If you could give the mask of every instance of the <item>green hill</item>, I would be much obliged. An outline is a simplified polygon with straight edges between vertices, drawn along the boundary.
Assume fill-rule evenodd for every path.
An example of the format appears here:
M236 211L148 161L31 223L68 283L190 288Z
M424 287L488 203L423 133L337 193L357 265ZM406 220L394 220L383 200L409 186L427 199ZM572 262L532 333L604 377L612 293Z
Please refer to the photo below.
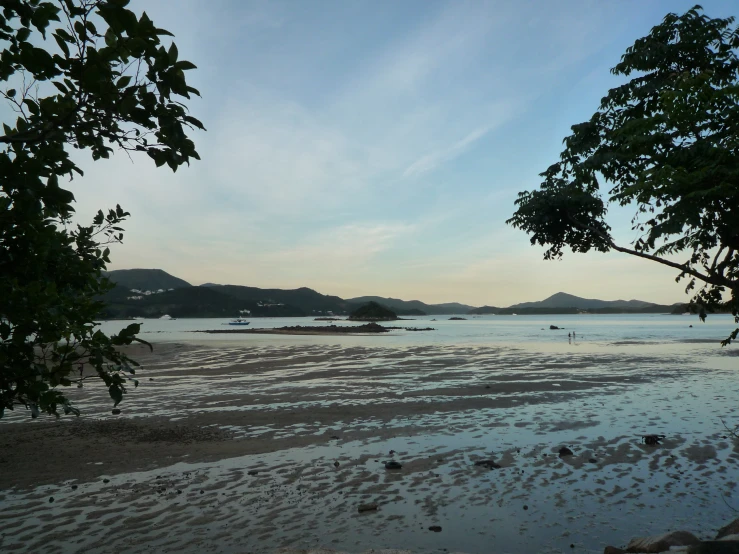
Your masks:
M439 315L467 313L473 306L455 303L437 304L429 304L416 300L406 301L399 299L374 296L364 296L345 300L355 309L369 302L374 302L386 307L400 315Z
M160 269L125 269L106 272L107 277L113 282L127 289L135 289L143 291L155 291L161 289L166 290L175 288L191 287L190 283L171 275Z
M500 312L501 308L489 306L483 306L478 308L475 308L467 312L468 314L473 315L498 314Z
M297 307L289 305L262 305L258 302L240 299L208 287L186 287L147 296L140 295L117 286L102 299L108 304L101 317L108 318L159 317L165 314L175 317L235 317L241 315L260 317L279 317L306 316L305 312ZM242 310L249 310L249 314L243 314Z
M541 301L533 302L528 302L511 305L509 308L514 310L528 308L573 308L586 310L608 308L636 310L656 305L655 304L638 300L623 300L607 301L595 299L588 299L561 292L559 292Z
M347 302L336 296L323 295L314 290L305 287L290 290L276 289L264 289L253 287L230 285L217 285L209 284L199 288L208 288L241 300L245 300L256 303L277 305L282 304L292 306L301 310L304 315L325 315L330 312L337 315L348 313Z
M375 302L369 302L352 312L349 317L350 320L365 321L393 321L398 319L397 315L391 310Z

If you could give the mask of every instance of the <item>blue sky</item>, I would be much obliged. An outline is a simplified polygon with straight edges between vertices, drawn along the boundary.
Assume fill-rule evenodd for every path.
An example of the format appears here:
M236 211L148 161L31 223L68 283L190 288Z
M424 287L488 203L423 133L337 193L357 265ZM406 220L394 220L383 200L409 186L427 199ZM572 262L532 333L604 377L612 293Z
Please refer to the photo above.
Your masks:
M136 12L145 9L158 26L174 31L180 55L199 66L188 77L203 95L189 106L209 131L194 135L202 161L173 174L143 159L122 155L94 164L85 156L78 157L86 176L71 183L82 217L119 202L131 215L124 244L113 248L113 268L158 267L194 283L212 282L283 288L307 287L345 297L373 294L436 302L456 301L504 306L517 302L540 299L559 291L603 299L636 298L666 303L684 300L683 286L674 283L675 271L620 254L566 255L561 262L544 262L541 248L530 246L527 235L506 225L518 191L539 186L538 174L556 160L571 125L589 118L607 89L618 83L609 72L625 49L671 11L686 11L695 2L626 0L611 2L576 0L550 1L294 1L158 0L131 2ZM735 1L703 1L708 16L739 15ZM609 219L623 242L630 242L629 213L615 210Z

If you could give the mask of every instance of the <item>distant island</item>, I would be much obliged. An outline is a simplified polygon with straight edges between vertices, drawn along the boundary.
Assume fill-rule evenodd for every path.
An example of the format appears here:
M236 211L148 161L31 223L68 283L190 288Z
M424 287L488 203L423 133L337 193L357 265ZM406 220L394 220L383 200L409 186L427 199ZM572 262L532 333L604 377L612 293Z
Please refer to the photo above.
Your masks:
M359 334L371 334L386 333L390 331L403 328L389 327L385 327L373 322L362 325L350 326L338 326L334 325L324 326L289 326L277 328L232 329L213 329L209 330L193 331L197 333L220 334L269 334L292 335L336 335ZM431 329L407 329L410 330L433 330Z
M405 315L518 315L644 313L682 313L690 310L685 303L663 305L637 300L617 300L611 301L583 298L561 292L540 301L515 304L507 307L484 306L476 307L459 303L427 304L417 300L404 301L399 299L374 296L365 296L347 299L323 294L306 287L289 290L209 283L199 286L195 286L160 269L127 269L106 272L105 276L116 286L100 298L105 306L99 315L100 319L158 318L166 314L174 318L296 317L331 318L348 316L367 306L371 313L358 312L359 321L393 321Z
M354 321L393 321L398 320L397 314L385 307L373 301L371 301L357 309L351 313L348 319Z

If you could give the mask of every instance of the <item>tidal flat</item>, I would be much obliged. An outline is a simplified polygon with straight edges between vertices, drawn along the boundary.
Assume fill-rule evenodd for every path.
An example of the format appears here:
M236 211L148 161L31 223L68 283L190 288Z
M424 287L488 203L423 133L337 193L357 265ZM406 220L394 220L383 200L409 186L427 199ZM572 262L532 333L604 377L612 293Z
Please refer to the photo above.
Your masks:
M32 420L21 410L0 423L0 546L3 552L273 552L281 548L304 549L321 547L350 552L392 548L421 552L602 552L605 544L624 545L630 538L681 529L709 539L739 509L739 449L726 428L739 423L735 411L739 397L738 350L700 341L609 341L577 348L494 344L387 344L379 337L361 343L261 342L160 342L152 352L136 348L141 385L127 394L120 415L114 416L100 387L72 391L83 417ZM644 434L665 434L659 445L644 444ZM493 460L498 469L474 464L481 460ZM398 461L402 469L386 470L387 461ZM573 455L558 456L565 445ZM378 507L360 513L360 505Z

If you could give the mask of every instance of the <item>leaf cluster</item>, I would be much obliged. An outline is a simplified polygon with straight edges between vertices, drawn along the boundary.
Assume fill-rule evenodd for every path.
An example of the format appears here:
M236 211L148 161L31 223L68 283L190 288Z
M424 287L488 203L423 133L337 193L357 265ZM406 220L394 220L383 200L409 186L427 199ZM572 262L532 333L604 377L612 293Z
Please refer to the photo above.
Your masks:
M516 202L517 210L508 222L530 234L532 243L547 246L545 258L560 258L566 246L577 252L618 250L679 269L678 279L688 278L687 291L695 291L693 302L701 306L702 318L707 310L723 307L726 292L730 295L729 306L739 323L739 56L739 31L732 18L718 19L707 17L698 5L681 15L669 14L645 37L638 39L626 52L611 72L630 79L609 91L590 120L573 126L571 135L565 138L560 160L541 174L543 181L538 190L521 192ZM605 218L609 204L635 207L632 229L638 236L629 247L616 245ZM736 331L725 343L737 337Z
M105 213L100 211L89 226L72 225L74 195L59 184L83 173L69 155L70 149L89 150L94 159L107 158L115 149L145 153L159 166L166 165L173 170L199 157L187 132L204 128L181 101L200 93L187 84L185 73L196 66L180 58L176 46L161 43L172 33L156 27L145 13L139 16L127 8L128 0L4 0L0 5L0 95L17 115L14 121L4 123L0 137L0 415L19 404L29 407L35 417L41 410L52 414L77 412L60 387L83 384L90 376L101 378L115 404L119 403L136 365L120 348L137 340L138 324L110 337L96 329L95 319L104 307L99 298L113 286L102 274L110 260L108 245L123 240L122 222L130 215L119 206Z

